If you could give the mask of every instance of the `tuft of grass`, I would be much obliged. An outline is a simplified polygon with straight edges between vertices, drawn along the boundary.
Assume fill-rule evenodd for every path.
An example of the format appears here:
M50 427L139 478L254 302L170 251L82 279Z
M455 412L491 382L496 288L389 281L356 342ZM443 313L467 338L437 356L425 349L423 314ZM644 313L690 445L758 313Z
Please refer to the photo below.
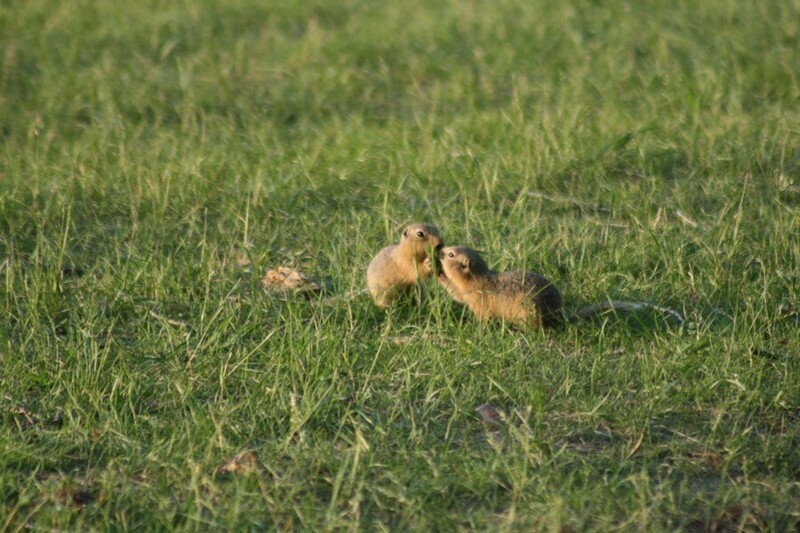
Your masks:
M219 529L792 530L800 524L800 338L798 334L800 165L797 3L729 0L601 4L593 1L337 2L182 1L173 4L30 0L0 6L0 314L0 527L4 529ZM536 270L561 287L570 311L607 299L640 300L677 309L688 319L682 326L657 314L604 314L560 331L537 332L479 323L431 283L426 304L378 312L363 291L368 260L411 220L436 223L449 243L480 248L493 268ZM280 265L316 277L326 289L320 299L265 291L259 278ZM484 425L474 408L489 403L504 414L500 430Z

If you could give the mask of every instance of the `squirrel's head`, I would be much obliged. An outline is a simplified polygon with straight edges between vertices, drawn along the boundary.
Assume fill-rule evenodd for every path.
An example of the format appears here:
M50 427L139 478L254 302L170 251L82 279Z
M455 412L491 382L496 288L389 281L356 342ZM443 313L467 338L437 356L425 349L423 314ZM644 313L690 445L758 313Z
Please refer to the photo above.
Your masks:
M489 269L486 263L478 251L464 247L445 247L440 250L439 255L439 260L441 264L441 270L439 274L439 280L441 284L446 284L451 280L457 283L462 280L467 281L475 275L483 275L488 273Z
M439 230L434 226L427 224L410 224L403 232L400 243L410 247L414 254L419 260L423 260L426 256L432 259L435 259L439 250L443 247L443 241Z

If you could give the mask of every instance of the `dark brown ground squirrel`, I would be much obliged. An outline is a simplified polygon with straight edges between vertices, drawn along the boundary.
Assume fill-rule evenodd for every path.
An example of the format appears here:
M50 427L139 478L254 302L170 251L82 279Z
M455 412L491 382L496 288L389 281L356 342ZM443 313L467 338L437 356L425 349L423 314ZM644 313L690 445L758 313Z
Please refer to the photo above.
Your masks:
M566 318L560 291L540 274L529 272L496 272L491 270L478 252L467 247L446 247L439 252L441 268L437 280L457 302L464 304L480 319L498 318L508 322L535 327L557 327L563 325ZM685 318L679 313L671 309L642 302L620 301L607 301L586 306L569 318L570 322L585 319L598 312L607 310L624 311L640 311L644 309L652 309L672 316L682 324Z
M367 270L367 285L375 303L382 308L389 306L402 294L412 292L419 281L429 277L433 271L433 264L436 260L436 253L444 245L439 230L434 226L427 224L410 224L403 232L399 244L383 248L371 261Z

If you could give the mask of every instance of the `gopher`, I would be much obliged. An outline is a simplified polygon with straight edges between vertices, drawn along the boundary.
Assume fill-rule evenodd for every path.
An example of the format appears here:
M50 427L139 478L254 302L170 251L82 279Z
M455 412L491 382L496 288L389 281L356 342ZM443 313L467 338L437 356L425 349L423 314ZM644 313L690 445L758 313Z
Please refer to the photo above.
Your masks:
M670 316L680 324L685 322L683 315L674 309L646 302L613 300L587 305L574 314L564 315L561 292L546 279L539 274L528 272L496 272L489 269L485 261L477 251L463 247L442 248L439 254L440 264L438 281L457 302L464 304L480 319L499 318L512 323L536 327L559 327L567 321L572 323L587 319L600 312L608 311L623 312L655 311Z
M383 248L371 261L367 270L367 283L370 294L378 307L385 308L394 303L401 294L413 292L419 281L430 277L437 262L437 252L443 247L443 240L437 227L427 224L411 224L403 231L399 244Z
M561 293L557 288L540 274L529 272L496 272L491 270L478 252L467 247L448 247L442 249L439 254L441 269L438 276L438 281L457 302L464 304L480 319L499 318L509 322L535 327L557 327L563 324L564 318Z

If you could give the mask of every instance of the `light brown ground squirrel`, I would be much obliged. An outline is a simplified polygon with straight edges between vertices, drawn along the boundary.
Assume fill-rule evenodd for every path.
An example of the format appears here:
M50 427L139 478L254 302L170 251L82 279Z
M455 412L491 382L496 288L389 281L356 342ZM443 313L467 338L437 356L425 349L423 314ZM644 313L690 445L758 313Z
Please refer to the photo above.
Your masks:
M444 245L438 228L428 224L412 224L405 228L399 244L383 248L371 261L367 270L367 285L375 303L382 308L389 306L402 294L412 292L420 280L430 277L436 257L436 252Z
M439 282L457 302L464 304L480 319L498 318L513 323L536 327L558 327L566 321L573 322L586 319L599 312L608 310L630 312L653 310L672 317L682 325L686 319L678 312L670 308L644 302L612 300L587 305L574 314L567 317L564 312L561 293L553 284L539 274L528 272L496 272L491 270L478 252L467 247L446 247L439 252L440 265Z
M466 305L479 319L499 318L509 322L536 327L557 327L564 322L561 293L557 288L541 275L530 272L496 272L491 270L478 252L467 247L448 247L442 249L439 255L442 269L438 277L439 282L455 300Z

